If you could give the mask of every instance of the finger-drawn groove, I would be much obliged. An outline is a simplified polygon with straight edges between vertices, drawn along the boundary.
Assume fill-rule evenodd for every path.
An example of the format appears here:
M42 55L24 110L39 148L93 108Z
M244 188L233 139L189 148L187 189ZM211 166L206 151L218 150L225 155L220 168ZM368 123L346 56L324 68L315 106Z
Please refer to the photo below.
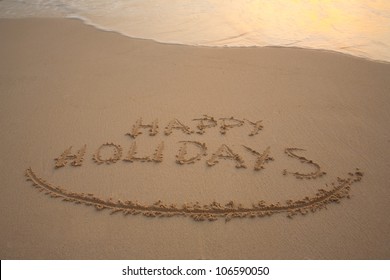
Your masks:
M287 175L287 173L293 174L296 178L301 179L314 179L320 177L321 177L326 174L326 172L322 172L321 169L320 165L302 156L299 156L294 153L296 151L305 151L304 149L296 148L286 148L285 151L286 154L291 157L299 160L303 163L309 164L313 166L315 169L315 171L310 173L290 172L286 170L283 171L283 175Z
M328 204L335 203L339 203L342 198L350 198L349 194L352 184L361 180L364 174L358 169L353 173L348 173L348 177L344 179L337 177L337 182L331 184L330 190L321 189L312 197L306 197L297 201L289 200L282 204L280 202L268 204L262 200L253 204L251 208L244 207L231 201L227 204L223 205L215 201L206 205L202 205L198 202L192 203L187 203L178 208L175 204L165 204L160 200L151 205L144 205L136 201L125 200L101 199L90 193L81 193L71 192L62 187L53 185L41 178L29 167L25 173L28 181L40 191L53 198L60 198L64 201L95 207L98 211L106 209L111 210L111 214L121 212L125 215L134 215L141 214L148 217L161 217L184 216L190 217L196 221L202 221L206 220L213 221L222 216L227 222L233 218L254 217L264 217L279 213L285 213L290 218L298 214L304 215L325 208Z
M257 157L256 164L255 162L254 170L258 171L262 169L264 169L264 164L268 162L269 161L273 161L274 159L274 158L270 156L270 146L268 146L266 150L262 153L260 153L244 145L241 145Z
M205 143L203 143L196 141L182 141L178 142L183 144L179 150L179 152L177 156L176 157L176 163L181 164L195 163L197 161L201 159L201 157L207 155L207 147ZM200 148L200 152L196 155L190 158L184 158L187 154L187 144L192 144Z
M112 142L110 143L107 142L107 143L102 144L98 149L93 156L93 160L99 165L104 163L109 164L115 163L116 162L121 158L123 149L122 148L121 146L113 143ZM100 154L102 148L104 148L105 147L111 147L115 150L112 156L112 157L105 159L102 158Z
M240 155L235 153L225 144L222 144L215 153L213 153L211 157L206 162L208 166L212 166L216 165L219 161L218 159L228 159L236 161L236 168L247 168L243 159Z

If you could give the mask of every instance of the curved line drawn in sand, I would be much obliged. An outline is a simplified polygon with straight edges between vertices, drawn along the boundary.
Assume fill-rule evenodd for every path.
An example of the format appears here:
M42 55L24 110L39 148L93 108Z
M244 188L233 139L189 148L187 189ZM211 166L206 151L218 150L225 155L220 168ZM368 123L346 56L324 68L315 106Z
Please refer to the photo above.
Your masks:
M292 152L297 151L305 151L304 149L296 148L287 148L286 147L285 152L289 157L295 158L299 160L303 163L309 164L315 167L315 171L310 173L290 172L285 169L284 171L283 169L283 175L292 174L297 178L300 179L314 179L320 177L321 177L326 174L326 172L322 172L321 169L320 165L302 156L299 156Z
M93 156L93 160L99 165L104 163L109 164L117 162L121 158L123 149L122 148L121 146L113 143L107 143L109 142L102 144L97 150ZM101 150L105 147L113 147L115 151L114 152L111 158L103 159L102 158L100 154Z
M78 154L71 154L71 152L72 146L71 146L67 149L57 158L55 158L55 168L57 168L64 167L67 163L68 160L73 160L71 163L72 166L81 166L84 159L84 156L86 152L87 145L85 145L76 153Z
M181 141L178 143L183 143L179 150L178 155L176 155L176 162L179 164L187 164L194 163L199 160L201 160L201 157L207 155L207 148L205 143L203 143L196 141ZM185 157L187 154L187 144L192 144L196 146L200 149L200 152L196 155L190 158L186 159Z
M305 215L311 212L313 213L322 209L326 209L328 204L335 203L339 203L342 198L350 198L349 192L353 183L361 181L363 174L358 168L354 173L348 173L349 178L343 179L337 176L337 182L331 184L331 190L319 189L314 197L306 197L297 201L289 200L282 204L280 202L268 204L263 200L253 204L251 208L244 207L231 201L224 205L214 201L210 204L206 205L202 205L198 202L185 204L179 208L174 204L166 204L159 200L151 205L146 205L128 200L101 199L90 193L79 193L71 192L59 186L54 186L36 175L30 166L25 172L28 181L41 192L53 198L60 198L64 201L95 207L98 210L111 210L111 214L121 212L125 215L134 215L141 214L148 217L161 217L184 216L190 217L196 221L203 221L205 220L214 221L221 217L225 218L226 222L233 218L256 217L264 217L279 213L285 213L289 219L298 214Z

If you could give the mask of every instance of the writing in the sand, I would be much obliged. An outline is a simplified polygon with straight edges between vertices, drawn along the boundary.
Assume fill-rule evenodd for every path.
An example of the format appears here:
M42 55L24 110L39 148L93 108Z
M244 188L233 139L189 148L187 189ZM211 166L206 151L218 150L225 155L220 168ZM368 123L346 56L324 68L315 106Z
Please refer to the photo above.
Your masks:
M193 164L204 158L207 166L211 167L217 164L222 160L231 160L236 168L246 168L248 167L246 162L240 153L244 152L246 156L251 156L254 161L253 170L258 171L264 169L266 164L274 159L271 155L271 146L264 149L242 145L242 149L239 152L234 150L226 144L222 144L208 157L208 148L205 142L192 140L178 141L178 148L175 156L177 164L182 165L189 164ZM112 142L102 143L92 155L93 162L97 164L114 164L119 161L128 162L144 162L159 163L163 162L164 156L164 140L159 142L149 155L138 155L138 143L135 139L146 130L149 136L156 136L159 132L159 123L158 119L146 124L141 118L136 120L130 131L126 135L133 139L126 151L121 145ZM189 135L196 133L202 136L209 129L218 128L221 135L227 135L229 130L243 126L247 126L246 135L251 136L255 136L263 129L262 120L254 121L232 117L215 118L208 115L203 116L192 120L196 122L196 130L192 129L181 121L175 118L168 122L163 132L167 136L171 135L175 131ZM305 150L297 148L286 148L284 151L286 155L299 160L302 164L307 164L312 166L313 171L308 173L296 172L291 172L286 170L282 170L283 175L291 174L300 179L306 178L309 179L320 177L326 173L321 171L320 165L304 157L296 154ZM87 150L86 144L76 151L72 151L72 146L65 149L61 155L55 159L55 167L60 168L65 166L70 162L70 166L77 167L82 166Z
M251 206L245 206L232 200L225 203L214 202L207 204L202 204L198 201L184 204L180 206L158 200L152 204L142 204L137 201L108 198L100 198L91 193L78 193L69 191L62 187L53 185L37 175L32 169L28 168L25 173L27 180L31 181L33 186L54 198L60 198L64 201L92 206L99 210L109 209L112 214L121 212L125 215L137 215L141 213L147 217L159 217L188 216L197 221L213 221L220 217L224 217L226 222L233 218L254 217L264 217L279 213L286 213L289 219L298 214L304 215L326 208L328 204L339 203L342 198L350 198L350 185L362 179L363 173L358 169L349 173L345 180L337 176L337 181L332 183L324 189L319 189L315 195L296 200L289 199L284 202L268 203L263 200L253 202ZM204 158L207 168L212 168L222 160L228 161L226 166L234 166L239 169L247 167L247 159L251 162L250 167L259 172L275 159L271 155L271 147L259 147L257 144L234 146L221 143L214 148L212 154L208 155L208 145L201 141L203 134L207 133L212 129L217 129L212 138L224 138L231 134L229 130L236 129L235 133L231 133L233 139L239 139L238 134L243 133L252 137L260 133L263 128L262 121L256 121L231 117L218 119L204 114L202 117L192 120L196 122L194 130L176 118L169 121L163 131L163 138L173 140L178 147L175 153L176 163L180 165L194 164ZM146 139L138 136L144 133L152 137L160 134L158 119L146 124L142 119L137 119L126 136L130 142L125 149L117 143L109 142L101 144L90 156L91 163L99 165L129 164L130 166L136 162L145 162L143 164L162 164L164 156L164 141L158 140L153 148L146 145ZM319 164L301 155L305 150L291 147L284 149L285 154L310 168L305 168L308 172L281 170L282 175L290 174L298 179L314 179L325 175ZM78 168L82 166L87 152L87 145L85 144L77 149L68 146L55 160L55 168L62 168L66 166ZM143 146L147 152L142 152L143 156L138 154L138 145ZM216 137L215 133L220 133L225 136ZM186 140L178 141L178 137L186 138ZM175 137L165 137L175 133Z

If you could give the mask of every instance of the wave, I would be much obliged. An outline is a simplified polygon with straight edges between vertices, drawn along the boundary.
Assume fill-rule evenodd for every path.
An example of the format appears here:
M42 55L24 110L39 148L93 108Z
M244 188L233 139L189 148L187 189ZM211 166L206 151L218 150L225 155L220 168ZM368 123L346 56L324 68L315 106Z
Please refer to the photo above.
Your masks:
M5 18L36 17L50 17L77 18L88 24L107 31L114 31L129 37L148 39L163 43L167 43L216 47L234 47L277 46L307 48L329 50L371 59L390 62L390 34L388 30L390 23L390 1L371 1L367 0L357 1L340 0L318 1L303 0L295 1L238 0L234 1L202 0L118 0L114 1L100 0L2 0L0 4L0 17Z

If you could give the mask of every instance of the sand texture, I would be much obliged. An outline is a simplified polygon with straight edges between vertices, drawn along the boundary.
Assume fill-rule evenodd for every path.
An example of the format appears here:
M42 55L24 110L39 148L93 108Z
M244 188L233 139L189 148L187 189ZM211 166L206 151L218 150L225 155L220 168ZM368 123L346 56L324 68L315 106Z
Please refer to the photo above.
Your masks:
M0 135L1 139L0 254L1 259L390 259L390 103L390 65L330 52L289 48L218 48L172 45L125 37L116 33L100 31L77 20L53 19L0 19Z

